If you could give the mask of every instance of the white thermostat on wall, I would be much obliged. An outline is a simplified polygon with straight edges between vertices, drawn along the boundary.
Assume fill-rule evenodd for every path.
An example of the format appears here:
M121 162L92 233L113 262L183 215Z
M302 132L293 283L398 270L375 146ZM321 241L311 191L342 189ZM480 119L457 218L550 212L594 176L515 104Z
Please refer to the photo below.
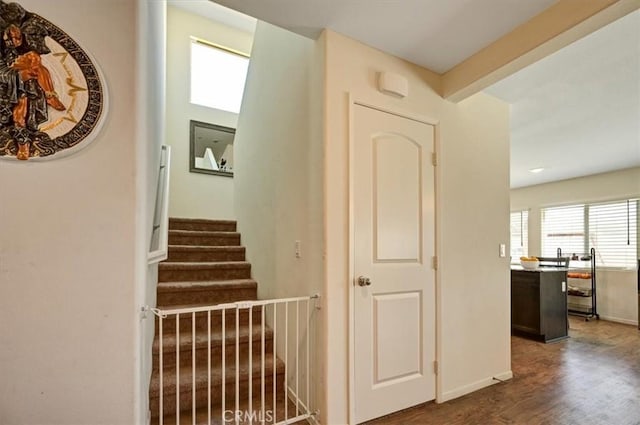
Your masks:
M387 72L380 72L378 81L379 89L382 93L390 95L394 97L401 98L405 98L408 94L408 82L407 78L395 73Z

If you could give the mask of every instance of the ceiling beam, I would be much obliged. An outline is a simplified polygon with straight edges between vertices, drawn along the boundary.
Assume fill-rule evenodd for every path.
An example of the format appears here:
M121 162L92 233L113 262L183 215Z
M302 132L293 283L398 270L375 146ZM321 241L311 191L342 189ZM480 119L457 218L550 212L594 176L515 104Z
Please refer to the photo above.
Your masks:
M555 52L579 39L640 8L640 0L560 0L555 4L459 64L442 75L442 97L457 103L527 66Z

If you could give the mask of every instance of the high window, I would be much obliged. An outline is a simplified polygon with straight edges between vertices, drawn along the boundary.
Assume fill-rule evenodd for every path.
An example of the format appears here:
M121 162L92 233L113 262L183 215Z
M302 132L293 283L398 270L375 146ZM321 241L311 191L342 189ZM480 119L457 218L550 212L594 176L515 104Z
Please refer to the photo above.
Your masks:
M197 39L192 39L191 46L191 82L190 99L191 103L235 113L239 113L248 69L249 57L243 53L220 47Z
M542 209L542 246L543 256L555 256L559 247L564 255L589 253L590 248L594 248L596 253L596 264L602 267L625 268L634 268L639 254L638 249L638 198L594 204L581 204L559 207Z
M517 259L522 256L528 256L528 210L522 210L524 211L511 212L510 217L510 247L512 259Z

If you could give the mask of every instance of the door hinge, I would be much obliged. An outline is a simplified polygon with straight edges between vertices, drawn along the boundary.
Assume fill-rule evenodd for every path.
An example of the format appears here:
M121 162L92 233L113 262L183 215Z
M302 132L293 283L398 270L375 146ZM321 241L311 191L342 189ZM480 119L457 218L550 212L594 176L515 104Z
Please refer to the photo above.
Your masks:
M432 259L432 268L435 270L439 269L438 268L438 258L437 256L433 256Z
M437 360L436 359L433 363L434 373L437 375L439 372L439 365Z
M436 152L432 152L432 164L433 166L437 166L437 154Z

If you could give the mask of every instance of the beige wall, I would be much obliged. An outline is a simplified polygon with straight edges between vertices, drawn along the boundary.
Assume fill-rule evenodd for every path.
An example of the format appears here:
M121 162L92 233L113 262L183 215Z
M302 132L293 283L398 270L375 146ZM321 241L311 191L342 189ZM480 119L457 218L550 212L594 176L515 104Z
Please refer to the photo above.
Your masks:
M439 222L440 280L440 356L442 364L441 385L442 400L447 400L494 383L491 377L510 378L510 289L509 258L499 258L499 244L509 244L509 108L507 104L484 94L478 94L458 104L445 101L440 126L441 161L439 165ZM476 356L471 362L470 355Z
M235 145L235 203L240 231L254 275L259 281L259 294L261 298L308 295L321 287L322 235L322 138L313 130L314 122L321 113L319 97L313 99L312 92L315 86L322 83L315 78L314 62L315 48L314 41L263 22L257 24L255 42ZM301 243L301 258L295 258L295 240ZM273 99L278 99L275 108Z
M189 120L195 120L235 128L237 124L238 114L197 105L190 104L190 37L192 36L243 52L251 53L253 35L218 23L169 5L168 10L167 71L167 109L166 132L167 143L172 147L171 182L170 193L170 216L221 219L235 219L233 192L234 179L228 177L189 172Z
M137 418L135 402L138 396L135 385L139 314L136 302L136 215L137 200L136 151L138 142L136 135L136 3L129 0L22 0L20 5L50 20L77 40L95 59L106 77L110 105L104 127L93 144L63 159L37 163L0 161L0 264L0 424L132 424Z
M529 209L529 255L541 255L541 209L546 207L586 202L595 202L622 199L640 196L640 167L550 183L511 190L511 211ZM632 324L637 323L638 318L636 290L636 271L613 271L598 270L597 274L598 290L598 310L603 318Z
M321 127L322 109L322 63L314 41L260 21L256 27L255 39L235 144L235 206L238 224L252 269L253 278L257 280L259 297L263 299L313 295L320 292L323 280L322 271L322 222L323 212L322 174L323 160ZM312 367L312 389L316 390L317 377L320 373L316 367ZM301 257L295 257L295 241L300 241ZM312 349L314 366L317 350ZM311 343L316 339L312 331Z
M459 396L492 383L492 377L510 378L509 259L498 257L498 243L509 243L509 142L508 105L485 95L478 95L459 105L446 102L438 95L440 80L436 74L363 45L328 30L320 40L326 44L325 143L325 266L326 280L324 297L326 392L322 421L328 424L345 424L349 421L348 314L350 282L348 233L349 229L348 198L349 97L385 108L438 122L439 163L437 169L437 249L440 261L437 283L439 308L437 320L439 339L437 347L441 370L438 380L438 399L442 401ZM376 76L379 71L392 71L408 78L410 95L402 100L383 95L376 90Z

